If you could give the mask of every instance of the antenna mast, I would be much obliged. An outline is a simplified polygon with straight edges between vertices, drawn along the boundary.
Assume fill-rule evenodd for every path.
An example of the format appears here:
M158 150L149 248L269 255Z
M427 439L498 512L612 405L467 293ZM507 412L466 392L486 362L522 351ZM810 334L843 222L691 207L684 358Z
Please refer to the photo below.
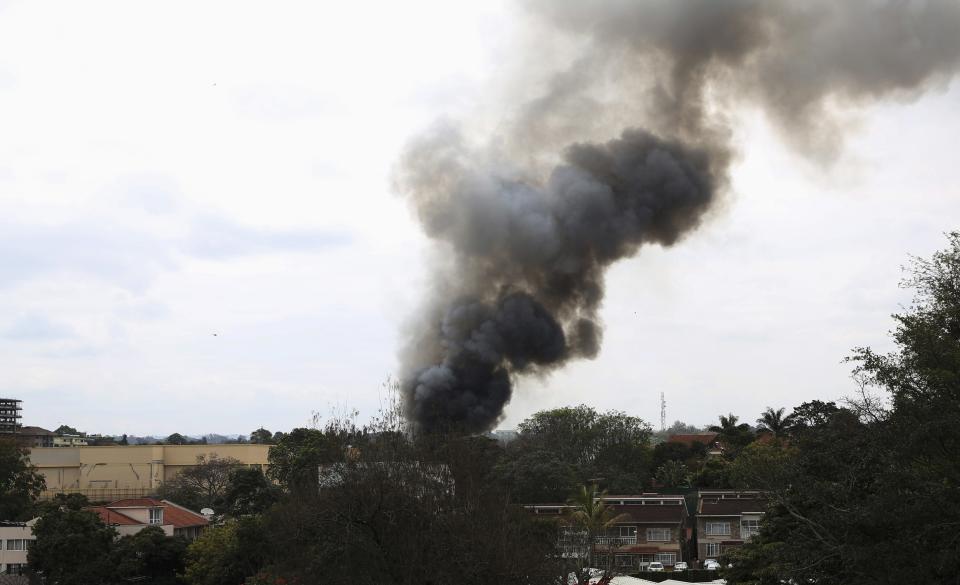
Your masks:
M661 392L660 417L660 423L661 431L666 431L666 405L665 396L663 392Z

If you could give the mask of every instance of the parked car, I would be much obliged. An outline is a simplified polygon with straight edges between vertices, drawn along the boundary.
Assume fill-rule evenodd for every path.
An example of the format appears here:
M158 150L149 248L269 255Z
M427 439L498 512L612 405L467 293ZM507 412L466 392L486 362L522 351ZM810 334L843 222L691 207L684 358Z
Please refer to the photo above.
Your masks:
M650 562L647 566L647 571L654 572L664 572L664 567L661 562Z
M704 561L703 568L706 570L719 570L720 566L719 562L715 559L707 559Z
M673 566L674 571L683 571L688 570L688 564L685 562L681 561L676 563L675 562L674 568Z

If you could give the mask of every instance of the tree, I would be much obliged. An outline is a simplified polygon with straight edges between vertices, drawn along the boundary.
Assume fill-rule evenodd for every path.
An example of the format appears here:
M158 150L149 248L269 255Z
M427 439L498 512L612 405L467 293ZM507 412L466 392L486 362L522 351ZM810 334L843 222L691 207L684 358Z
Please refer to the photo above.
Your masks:
M720 424L711 426L709 430L719 434L719 439L725 449L725 454L729 457L735 457L738 452L753 440L754 436L749 426L745 423L738 423L738 417L731 413L726 416L721 415L719 418Z
M270 464L268 470L269 476L288 489L315 489L318 481L317 469L322 465L341 460L346 443L336 434L332 435L318 429L298 428L285 435L270 449L268 457Z
M77 435L82 434L75 428L64 424L55 429L54 433L58 435Z
M231 472L229 484L223 497L224 512L236 517L263 513L278 500L280 495L278 487L271 482L258 467L238 467Z
M28 561L31 572L43 574L44 582L50 585L88 585L92 583L110 583L113 576L113 566L111 560L112 545L117 535L116 530L105 525L97 514L85 510L53 509L39 518L33 528L33 534L36 539L28 551Z
M629 518L627 514L617 514L614 509L607 505L603 498L608 494L599 491L596 485L582 487L567 501L574 507L570 517L570 524L585 533L587 546L587 567L594 567L594 544L598 536L605 535L616 523L621 522ZM587 576L582 568L577 574L582 583ZM607 554L608 565L607 569L608 575L613 565L609 562L612 555Z
M784 417L785 408L774 409L769 406L757 420L759 430L763 430L771 432L775 438L782 436L787 429L789 425L788 417Z
M135 534L125 536L114 544L112 556L117 580L121 582L145 582L154 585L174 585L179 583L178 574L183 573L187 544L186 540L178 536L168 537L159 526L149 526Z
M265 554L268 548L260 519L255 517L247 517L228 523L207 529L192 543L188 546L186 555L185 580L192 585L230 585L243 583L246 578L255 575L265 563Z
M682 462L676 461L667 461L658 468L655 475L658 482L663 486L669 488L674 488L689 487L691 479L691 475L687 467Z
M191 509L197 510L207 507L215 509L222 507L223 501L230 483L231 473L242 464L239 460L229 457L220 458L214 453L209 456L203 455L197 456L195 465L187 467L170 480L164 483L160 491L160 495L165 498Z
M52 499L37 503L35 507L37 515L42 515L59 508L74 510L81 510L91 504L88 499L84 494L74 493L67 494L61 493L57 493Z
M0 520L15 521L29 520L32 516L33 505L45 487L45 479L35 468L30 465L28 451L12 439L0 438Z
M521 465L528 464L541 467L540 461L546 456L557 462L559 475L566 476L571 469L574 476L574 486L592 482L620 492L634 492L642 489L643 484L649 481L651 463L650 426L641 419L616 411L600 413L589 407L581 405L538 412L520 424L518 438L507 446L503 468L512 468L512 477L527 480L547 475L541 469L524 470ZM526 489L522 490L526 498L541 502L549 500L559 485L538 495Z
M268 430L261 427L254 431L250 435L250 443L257 444L273 444L273 437L272 433Z
M118 444L121 445L125 446L129 445L127 434L123 434Z
M187 438L182 435L178 433L173 433L167 437L164 441L165 444L176 445L185 445L189 442Z

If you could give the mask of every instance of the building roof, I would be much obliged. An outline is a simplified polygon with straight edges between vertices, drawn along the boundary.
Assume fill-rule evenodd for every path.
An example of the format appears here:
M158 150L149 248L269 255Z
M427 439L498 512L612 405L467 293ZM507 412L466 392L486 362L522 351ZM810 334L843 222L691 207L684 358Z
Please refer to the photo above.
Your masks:
M610 507L618 514L625 514L629 519L625 519L620 523L628 523L632 522L641 523L680 523L684 520L685 514L685 506L681 504L679 505L611 505Z
M205 526L209 524L209 520L203 516L171 502L164 500L165 507L164 510L164 519L166 523L173 524L174 528L183 528L199 526Z
M143 525L144 523L119 512L110 509L104 506L88 507L86 509L99 515L102 521L109 526L116 525L122 525L126 526L135 525Z
M21 426L19 432L20 435L43 436L55 436L57 435L53 432L43 428L34 426Z
M113 501L105 506L113 509L118 508L141 508L164 507L165 505L163 501L153 498L135 498L131 499L125 499Z
M756 492L701 492L698 505L698 514L702 516L738 516L745 513L762 513L766 511L767 505L767 500L763 493Z
M718 433L714 432L702 432L704 433L681 434L675 434L670 436L667 440L667 442L671 442L680 443L690 447L694 444L711 445L717 441Z

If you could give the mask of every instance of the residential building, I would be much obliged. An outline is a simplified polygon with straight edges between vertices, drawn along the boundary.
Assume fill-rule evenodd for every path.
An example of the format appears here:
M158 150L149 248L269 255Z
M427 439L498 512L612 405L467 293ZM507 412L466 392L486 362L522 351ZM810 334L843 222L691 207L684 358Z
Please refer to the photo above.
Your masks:
M209 459L213 457L234 458L244 465L264 467L268 464L269 445L247 444L229 445L167 445L95 446L32 448L30 455L31 462L46 479L46 488L41 497L50 498L59 493L82 493L95 502L148 496L155 493L160 486L183 470L196 465L200 456Z
M695 445L702 445L705 451L708 456L718 456L723 454L723 450L722 443L718 440L719 434L715 432L704 432L700 433L676 434L670 436L666 442L679 443L693 449Z
M88 439L83 435L55 434L52 441L52 447L59 448L88 446Z
M700 561L709 558L716 559L730 548L742 545L757 533L760 521L767 509L767 500L763 492L753 491L721 490L703 490L698 493L697 518L697 550Z
M35 539L32 533L32 527L37 519L24 523L0 522L0 575L21 575L26 570L27 562L27 555L31 544Z
M54 446L54 437L56 437L56 433L40 427L32 426L22 426L19 432L19 437L23 444L30 447L45 447L49 448Z
M21 401L17 399L0 398L0 435L5 434L13 434L17 433L20 427L21 409Z
M617 571L626 573L645 569L650 562L658 561L671 568L678 561L684 560L684 544L687 538L686 525L688 516L683 496L675 495L644 494L640 495L612 495L604 497L604 501L619 520L606 534L596 536L593 543L594 563L599 567L606 566L610 555ZM560 546L565 557L583 557L586 553L582 532L571 526L561 533ZM538 516L563 518L575 510L572 505L527 505L529 511Z
M100 516L104 523L115 528L121 536L136 534L148 526L159 526L167 536L180 536L190 540L195 539L209 524L208 518L169 501L152 498L136 498L115 501L105 505L86 508Z

